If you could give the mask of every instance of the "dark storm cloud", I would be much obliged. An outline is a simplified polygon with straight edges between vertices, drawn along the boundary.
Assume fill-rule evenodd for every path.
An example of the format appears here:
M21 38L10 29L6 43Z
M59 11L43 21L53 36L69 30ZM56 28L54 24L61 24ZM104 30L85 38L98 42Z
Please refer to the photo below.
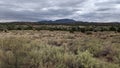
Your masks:
M118 0L73 0L75 1L67 0L1 0L0 3L0 20L3 21L15 20L22 21L36 21L48 19L52 19L53 20L63 18L72 18L76 20L91 21L120 21L120 1Z

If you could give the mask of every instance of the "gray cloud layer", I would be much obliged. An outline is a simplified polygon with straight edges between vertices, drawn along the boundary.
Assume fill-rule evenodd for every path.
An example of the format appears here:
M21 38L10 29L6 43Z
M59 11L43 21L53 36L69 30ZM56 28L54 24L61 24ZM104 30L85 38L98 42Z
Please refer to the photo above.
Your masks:
M71 18L76 20L89 21L120 21L120 0L0 0L0 21L11 21L15 20L20 21L35 21L49 19L56 20L54 19L67 18Z

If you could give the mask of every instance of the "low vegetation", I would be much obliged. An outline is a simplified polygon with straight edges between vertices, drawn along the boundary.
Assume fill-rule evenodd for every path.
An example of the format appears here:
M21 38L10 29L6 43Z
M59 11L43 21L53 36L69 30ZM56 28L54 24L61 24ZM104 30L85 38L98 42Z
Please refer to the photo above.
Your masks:
M0 24L0 31L2 31L6 32L10 30L39 30L37 31L43 30L58 31L69 31L70 33L74 33L75 31L84 33L88 32L87 33L91 31L94 32L98 32L111 31L120 32L120 24L117 23L115 24L110 23L102 25L103 24L96 24L98 23L94 24L96 23L90 24L91 23L86 24L88 23L84 24L83 23L81 24L76 25L78 24L60 24L62 25L58 24L47 24L33 23L27 23L27 24L20 22L22 23L18 22L20 23L4 23Z
M0 68L120 68L120 33L112 31L113 32L90 32L86 33L78 32L71 33L63 31L47 31L43 30L39 31L29 30L21 30L19 31L13 30L6 32L0 32Z

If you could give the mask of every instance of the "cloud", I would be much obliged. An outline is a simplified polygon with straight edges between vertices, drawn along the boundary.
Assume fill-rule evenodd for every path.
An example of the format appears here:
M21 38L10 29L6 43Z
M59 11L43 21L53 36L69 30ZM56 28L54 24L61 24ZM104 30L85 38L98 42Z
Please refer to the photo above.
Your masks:
M120 1L118 0L73 0L75 1L67 0L1 0L0 3L0 20L3 21L11 20L24 21L36 21L50 19L48 20L52 19L52 20L64 18L71 18L76 20L85 21L120 21Z

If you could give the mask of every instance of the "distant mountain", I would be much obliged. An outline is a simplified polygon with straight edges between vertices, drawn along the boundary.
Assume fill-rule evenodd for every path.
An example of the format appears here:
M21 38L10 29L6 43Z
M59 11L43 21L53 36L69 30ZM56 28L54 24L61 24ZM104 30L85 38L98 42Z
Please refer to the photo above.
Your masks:
M75 20L71 19L59 19L54 21L50 20L46 20L40 21L38 22L45 23L72 23L77 22Z
M59 20L55 20L54 22L59 23L70 23L77 22L75 20L71 19L57 19Z

